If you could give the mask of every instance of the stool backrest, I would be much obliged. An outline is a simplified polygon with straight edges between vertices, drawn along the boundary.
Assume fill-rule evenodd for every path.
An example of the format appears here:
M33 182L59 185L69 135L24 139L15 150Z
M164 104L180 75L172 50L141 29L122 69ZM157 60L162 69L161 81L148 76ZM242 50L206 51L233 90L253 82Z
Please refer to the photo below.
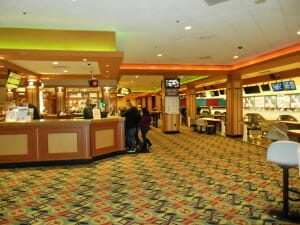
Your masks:
M268 147L267 152L267 161L275 163L282 167L290 168L299 165L297 153L297 151L300 147L299 148L299 143L291 141L278 141L273 143Z

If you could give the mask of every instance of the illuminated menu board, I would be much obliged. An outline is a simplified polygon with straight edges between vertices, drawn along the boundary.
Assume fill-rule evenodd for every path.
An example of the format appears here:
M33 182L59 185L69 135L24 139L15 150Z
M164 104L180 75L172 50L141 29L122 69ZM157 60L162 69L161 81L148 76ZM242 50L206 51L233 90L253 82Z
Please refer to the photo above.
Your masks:
M264 97L262 96L259 96L255 97L255 107L258 108L263 108L264 106Z
M290 101L291 99L290 105L291 103L291 108L298 108L299 110L300 106L300 94L293 94L291 95L290 96Z
M272 108L276 108L277 101L277 97L275 96L264 96L264 107L267 108L271 109Z
M288 95L284 95L282 96L278 96L277 99L277 107L280 108L290 108L290 96Z
M255 101L254 97L246 97L245 100L245 108L251 108L255 107Z

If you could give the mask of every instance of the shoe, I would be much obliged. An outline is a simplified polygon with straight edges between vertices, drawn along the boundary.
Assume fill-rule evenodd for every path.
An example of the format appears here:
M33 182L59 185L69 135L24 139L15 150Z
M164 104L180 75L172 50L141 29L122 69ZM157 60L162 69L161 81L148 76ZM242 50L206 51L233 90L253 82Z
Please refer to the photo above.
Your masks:
M131 149L126 152L128 153L135 153L137 151L133 149Z

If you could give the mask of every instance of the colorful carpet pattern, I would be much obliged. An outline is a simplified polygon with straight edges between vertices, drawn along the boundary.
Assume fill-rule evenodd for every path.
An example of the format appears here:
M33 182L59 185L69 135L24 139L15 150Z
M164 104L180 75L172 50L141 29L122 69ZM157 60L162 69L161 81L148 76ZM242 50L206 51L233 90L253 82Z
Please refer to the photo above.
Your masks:
M282 174L280 168L275 164L266 162L266 149L225 137L195 133L188 128L182 128L179 134L165 134L158 128L153 128L148 135L153 143L151 153L127 154L115 156L96 161L90 164L78 165L0 169L0 224L19 225L55 225L68 224L81 225L85 224L122 225L140 225L144 224L165 225L226 224L249 225L258 224L265 225L298 224L289 222L277 220L268 215L268 211L277 207L282 208ZM290 187L300 187L300 182L297 168L290 170ZM300 202L290 202L290 209L300 211Z

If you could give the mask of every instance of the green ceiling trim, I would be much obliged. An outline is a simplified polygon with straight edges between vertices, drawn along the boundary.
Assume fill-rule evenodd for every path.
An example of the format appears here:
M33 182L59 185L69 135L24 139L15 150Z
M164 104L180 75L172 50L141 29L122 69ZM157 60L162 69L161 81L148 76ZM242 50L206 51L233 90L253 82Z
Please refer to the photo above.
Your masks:
M155 89L140 90L131 90L131 92L139 93L148 92L154 92L161 91L161 88L157 88Z
M181 84L185 84L195 81L209 77L207 76L191 76L193 77L189 77L185 79L183 79L181 80Z
M116 43L115 32L109 31L89 31L67 30L59 30L37 29L15 28L0 28L0 49L17 49L40 50L53 50L76 51L116 51Z

